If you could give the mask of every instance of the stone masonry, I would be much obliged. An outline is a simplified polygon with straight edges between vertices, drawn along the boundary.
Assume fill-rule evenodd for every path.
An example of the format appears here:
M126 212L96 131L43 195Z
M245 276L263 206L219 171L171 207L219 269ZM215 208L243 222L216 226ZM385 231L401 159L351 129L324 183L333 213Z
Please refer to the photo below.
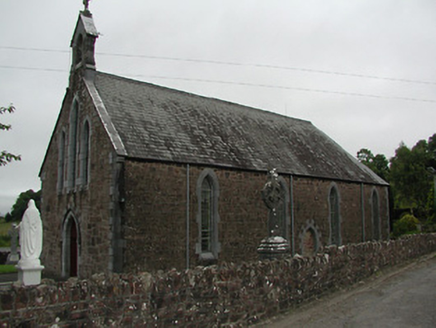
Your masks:
M323 294L354 284L384 268L400 264L423 255L436 251L436 233L409 236L398 240L352 244L339 247L334 246L326 247L314 257L305 258L300 256L280 260L245 262L239 264L223 263L218 266L200 267L183 271L171 270L166 272L129 274L97 274L85 280L71 278L63 283L45 279L40 286L25 287L19 284L0 289L0 327L166 327L170 326L189 327L245 327L302 303L319 297Z

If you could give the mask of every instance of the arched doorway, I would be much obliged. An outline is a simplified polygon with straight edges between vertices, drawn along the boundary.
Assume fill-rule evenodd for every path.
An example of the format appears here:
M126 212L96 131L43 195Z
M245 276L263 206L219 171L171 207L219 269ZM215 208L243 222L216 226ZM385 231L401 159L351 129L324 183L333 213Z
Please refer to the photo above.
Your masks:
M66 278L69 277L74 277L78 276L79 268L79 260L80 238L79 228L73 215L69 214L64 222L63 228L63 232L62 259L62 276Z
M72 277L77 276L78 262L78 239L77 228L74 220L71 220L70 231L70 269L69 276Z

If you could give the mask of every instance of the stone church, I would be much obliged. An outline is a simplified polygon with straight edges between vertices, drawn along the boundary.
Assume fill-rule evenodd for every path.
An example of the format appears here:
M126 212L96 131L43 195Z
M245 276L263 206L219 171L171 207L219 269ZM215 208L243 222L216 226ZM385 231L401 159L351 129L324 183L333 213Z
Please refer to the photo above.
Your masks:
M276 213L279 224L276 232L288 241L291 254L312 255L321 247L389 238L388 185L309 122L217 99L209 98L97 71L95 62L94 47L98 34L91 14L87 8L79 14L71 44L73 56L68 86L41 169L42 193L41 211L44 228L44 245L42 260L47 275L67 277L72 276L86 277L99 272L133 272L175 268L180 269L202 265L254 260L258 258L257 249L262 239L268 236L268 209L262 201L261 192L271 168L277 168L282 198Z

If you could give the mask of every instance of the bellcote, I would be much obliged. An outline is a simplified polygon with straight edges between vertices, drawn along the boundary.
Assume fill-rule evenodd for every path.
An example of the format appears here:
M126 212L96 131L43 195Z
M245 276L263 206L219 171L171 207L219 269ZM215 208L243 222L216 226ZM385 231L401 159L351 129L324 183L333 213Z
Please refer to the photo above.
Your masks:
M81 69L88 70L86 69L94 70L96 69L95 64L95 58L94 54L95 48L95 42L98 36L98 33L93 20L91 12L86 7L85 10L80 12L74 33L71 41L72 55L72 60L71 73Z

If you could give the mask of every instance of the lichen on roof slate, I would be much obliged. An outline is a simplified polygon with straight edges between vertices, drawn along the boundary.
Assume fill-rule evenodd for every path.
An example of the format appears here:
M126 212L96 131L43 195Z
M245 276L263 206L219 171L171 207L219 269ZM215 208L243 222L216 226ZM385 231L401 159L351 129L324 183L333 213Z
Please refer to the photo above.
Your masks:
M265 171L274 167L281 173L339 180L387 185L383 180L361 164L325 134L308 121L288 117L274 113L216 99L204 97L180 91L104 73L97 72L95 79L95 86L114 125L124 145L128 157L137 159L165 161L216 166L250 170Z

